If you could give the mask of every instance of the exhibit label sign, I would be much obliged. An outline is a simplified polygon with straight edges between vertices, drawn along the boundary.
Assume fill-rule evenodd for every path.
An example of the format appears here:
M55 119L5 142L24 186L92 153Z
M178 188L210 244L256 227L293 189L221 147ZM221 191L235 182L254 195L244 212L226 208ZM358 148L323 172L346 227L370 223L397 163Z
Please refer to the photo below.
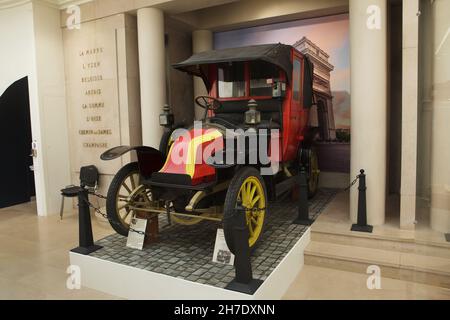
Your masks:
M127 242L126 246L132 248L142 250L143 248L145 238L145 234L147 223L147 219L132 218L131 220L130 229L128 235Z
M217 229L216 238L213 255L213 257L212 261L216 263L234 265L234 256L229 249L226 243L223 229Z

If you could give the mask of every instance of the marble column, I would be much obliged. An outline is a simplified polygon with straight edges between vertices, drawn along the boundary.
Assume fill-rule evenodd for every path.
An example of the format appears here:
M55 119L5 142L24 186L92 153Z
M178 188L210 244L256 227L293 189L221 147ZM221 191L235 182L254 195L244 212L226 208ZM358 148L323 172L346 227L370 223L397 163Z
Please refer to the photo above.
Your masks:
M434 31L433 43L432 72L433 70L432 81L431 105L432 111L431 144L431 206L430 215L431 227L438 231L450 233L450 124L449 126L450 115L450 21L448 17L450 10L450 1L446 0L435 0L432 4L431 12L432 14L431 24Z
M403 2L403 31L404 29L402 44L402 121L401 164L400 208L400 227L403 229L414 229L416 217L416 192L417 170L417 148L418 114L418 49L419 27L419 18L417 14L419 11L419 0L410 0Z
M387 35L386 31L387 5L386 0L349 0L351 77L351 178L355 177L361 169L365 169L367 186L366 194L367 200L367 219L368 223L375 226L384 224L385 218L386 183L386 160L387 100ZM350 216L352 221L356 223L358 190L353 186L350 193Z
M213 35L212 31L208 30L195 30L192 34L192 43L193 53L198 53L204 51L213 50ZM201 95L208 95L204 84L202 79L198 77L194 77L194 97ZM195 119L200 119L204 114L204 109L200 108L199 106L195 105Z
M137 11L138 46L139 56L140 91L141 103L142 139L144 145L158 148L161 139L162 129L159 123L159 115L162 111L162 107L166 102L166 84L165 61L164 22L164 15L161 10L153 8L142 8Z

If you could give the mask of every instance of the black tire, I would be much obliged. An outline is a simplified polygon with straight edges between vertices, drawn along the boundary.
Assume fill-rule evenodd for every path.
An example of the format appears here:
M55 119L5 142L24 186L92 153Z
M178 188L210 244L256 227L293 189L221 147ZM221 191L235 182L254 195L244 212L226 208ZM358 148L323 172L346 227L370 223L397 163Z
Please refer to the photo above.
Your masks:
M315 148L312 147L307 149L301 149L299 158L300 168L301 166L305 167L307 177L308 191L308 197L309 199L313 198L316 194L318 190L318 184L319 174L314 175L313 170L319 169L317 159L317 153ZM315 168L315 165L311 162L316 161L317 168ZM312 178L315 181L311 181Z
M124 166L117 172L112 181L109 187L107 195L106 206L107 214L110 224L115 231L119 234L124 236L128 236L129 226L124 223L120 217L117 208L117 196L123 182L130 174L135 173L139 173L138 164L137 162L133 162Z
M259 243L264 230L266 217L268 213L268 202L266 186L262 177L257 169L252 167L241 167L236 173L232 179L225 197L223 216L223 227L225 239L228 247L234 255L235 251L232 231L233 229L233 218L236 213L235 209L239 191L242 185L247 178L252 176L258 179L263 189L265 201L265 214L259 236L254 244L250 247L251 253L256 248Z

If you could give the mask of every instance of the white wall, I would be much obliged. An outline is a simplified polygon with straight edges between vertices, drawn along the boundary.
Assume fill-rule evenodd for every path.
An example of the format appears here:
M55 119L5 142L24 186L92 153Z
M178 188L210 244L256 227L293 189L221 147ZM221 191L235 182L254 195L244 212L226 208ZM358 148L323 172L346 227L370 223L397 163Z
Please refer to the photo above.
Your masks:
M36 69L38 87L39 107L39 112L41 159L41 169L43 173L45 205L41 207L40 215L54 214L59 211L61 198L59 190L70 183L70 168L65 91L65 80L62 32L60 25L60 10L39 2L33 2Z
M59 10L36 2L24 4L0 10L0 41L1 45L0 56L0 95L14 82L23 77L28 76L30 107L33 140L37 141L37 156L34 160L37 208L39 215L58 213L60 200L59 189L70 183L70 174L67 140L67 124L64 87L64 70Z
M0 42L2 45L0 52L0 94L2 94L12 83L21 78L28 76L30 108L30 112L32 124L32 133L33 139L40 140L40 136L39 119L38 107L39 103L37 84L34 44L33 7L31 3L0 10ZM38 157L34 159L36 192L36 197L38 208L38 212L45 212L44 190L45 186L42 173L42 153L38 149Z
M31 3L12 8L0 10L0 41L1 45L0 56L0 95L15 81L21 78L32 74L33 68L33 56L32 51L34 35L33 34L33 13Z

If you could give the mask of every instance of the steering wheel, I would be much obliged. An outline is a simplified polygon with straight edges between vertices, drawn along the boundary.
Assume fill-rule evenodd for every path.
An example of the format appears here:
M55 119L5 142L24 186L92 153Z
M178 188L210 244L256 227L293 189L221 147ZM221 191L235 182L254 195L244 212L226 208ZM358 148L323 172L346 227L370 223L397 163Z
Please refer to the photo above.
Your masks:
M210 96L206 96L200 95L195 98L195 103L202 108L206 109L205 114L206 115L208 110L210 110L214 111L222 107L222 105L220 101L216 98Z

